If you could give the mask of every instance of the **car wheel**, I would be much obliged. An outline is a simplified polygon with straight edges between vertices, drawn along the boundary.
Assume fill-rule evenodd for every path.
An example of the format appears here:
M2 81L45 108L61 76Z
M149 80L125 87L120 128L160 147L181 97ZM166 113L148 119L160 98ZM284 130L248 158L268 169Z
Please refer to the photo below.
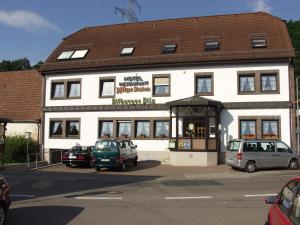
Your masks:
M122 172L126 171L126 165L124 161L123 161L121 165L120 166L120 171Z
M299 164L298 160L294 159L292 159L289 163L288 168L293 170L297 170L299 168Z
M98 171L100 171L100 167L96 167L95 165L95 170Z
M1 203L0 208L0 225L3 225L5 221L6 217L6 211L3 205Z
M135 158L133 164L133 166L137 167L136 166L138 165L138 161L137 158Z
M247 165L246 163L245 169L248 173L252 173L256 171L256 167L255 162L251 161L249 161L248 163L247 161Z
M67 167L71 167L71 164L66 164Z

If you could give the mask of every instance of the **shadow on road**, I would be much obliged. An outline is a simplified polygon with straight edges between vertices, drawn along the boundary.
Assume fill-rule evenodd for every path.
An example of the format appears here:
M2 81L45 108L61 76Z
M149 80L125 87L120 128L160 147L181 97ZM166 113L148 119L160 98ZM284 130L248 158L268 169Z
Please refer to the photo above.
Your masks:
M7 220L5 224L8 225L22 224L35 225L63 225L67 224L71 221L82 212L84 208L80 207L60 206L36 206L32 207L28 207L14 208L9 211Z

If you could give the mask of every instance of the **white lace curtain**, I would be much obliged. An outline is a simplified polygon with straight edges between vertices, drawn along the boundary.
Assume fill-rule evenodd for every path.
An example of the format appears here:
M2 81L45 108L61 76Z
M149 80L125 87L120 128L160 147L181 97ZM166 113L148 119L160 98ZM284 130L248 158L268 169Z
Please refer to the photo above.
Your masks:
M80 95L80 83L71 83L70 88L69 97L79 97Z

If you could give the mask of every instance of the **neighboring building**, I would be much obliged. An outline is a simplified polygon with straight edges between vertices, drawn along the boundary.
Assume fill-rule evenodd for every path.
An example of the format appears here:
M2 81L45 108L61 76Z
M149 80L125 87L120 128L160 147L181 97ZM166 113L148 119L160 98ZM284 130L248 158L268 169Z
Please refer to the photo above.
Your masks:
M63 148L67 149L78 143L84 145L93 145L98 138L131 138L138 147L140 159L169 160L171 165L215 165L224 161L224 153L227 142L233 138L278 138L295 147L295 113L292 107L294 96L294 82L293 61L294 53L284 21L266 13L246 13L239 14L163 20L85 28L65 38L50 56L41 69L45 85L43 109L44 113L44 146L46 150Z
M0 72L0 118L5 118L11 121L7 123L5 135L8 136L24 136L26 131L32 133L32 138L39 141L39 129L41 121L42 84L42 79L41 75L38 71L34 70L27 70L25 71L16 71Z

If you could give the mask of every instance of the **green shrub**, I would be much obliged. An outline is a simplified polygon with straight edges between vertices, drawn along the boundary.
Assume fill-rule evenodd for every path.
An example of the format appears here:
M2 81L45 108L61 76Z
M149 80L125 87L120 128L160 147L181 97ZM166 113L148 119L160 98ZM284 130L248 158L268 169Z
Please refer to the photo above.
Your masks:
M22 163L26 162L27 148L27 141L25 137L21 136L14 136L12 137L6 137L5 142L5 162L8 163ZM33 139L29 139L28 142L28 152L31 153L36 152L37 144L37 142L32 140Z

